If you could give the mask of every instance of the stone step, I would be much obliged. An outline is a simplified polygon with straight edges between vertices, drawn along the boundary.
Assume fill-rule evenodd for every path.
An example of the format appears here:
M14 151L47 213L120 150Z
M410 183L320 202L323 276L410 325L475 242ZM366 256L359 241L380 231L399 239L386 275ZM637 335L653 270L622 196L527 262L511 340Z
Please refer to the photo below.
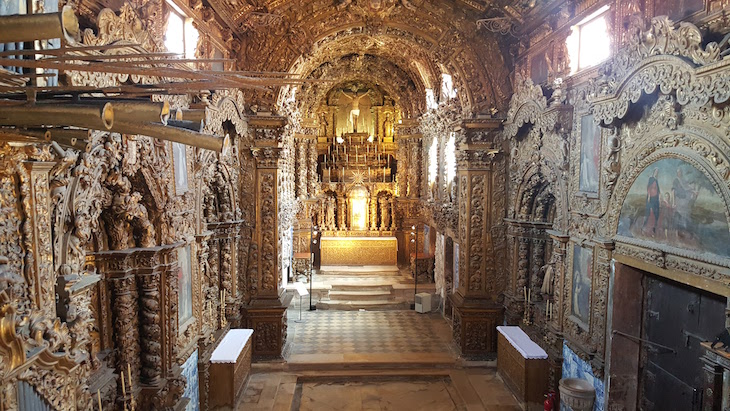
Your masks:
M360 301L332 300L327 301L321 301L317 303L317 309L330 310L352 311L361 309L371 311L396 310L409 310L411 305L407 302L402 300L382 300Z
M322 266L315 275L332 276L370 277L397 277L401 275L398 267L394 266Z
M358 283L351 284L331 284L331 289L330 294L334 291L352 292L357 291L370 291L368 292L384 291L391 292L393 289L393 285L388 283L368 284L356 284Z
M392 293L392 289L390 290L380 290L336 291L330 291L329 296L330 300L351 301L387 300L392 300L395 298Z

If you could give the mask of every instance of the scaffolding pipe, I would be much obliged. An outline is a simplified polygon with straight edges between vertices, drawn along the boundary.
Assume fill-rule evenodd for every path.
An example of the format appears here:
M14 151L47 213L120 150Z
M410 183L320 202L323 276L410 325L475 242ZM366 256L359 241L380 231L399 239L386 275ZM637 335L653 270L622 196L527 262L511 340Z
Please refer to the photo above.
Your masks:
M114 123L115 114L111 103L102 104L49 104L13 106L0 106L0 125L7 126L32 127L57 126L70 126L100 130L111 130Z
M186 120L198 122L205 121L206 117L206 109L183 109L182 112L182 118L179 120Z
M27 42L32 41L58 38L62 38L68 41L72 40L79 34L79 22L73 10L70 6L64 6L61 12L51 13L16 15L0 16L0 43Z
M189 130L202 133L204 126L202 121L198 122L185 120L168 120L167 125L170 126Z
M111 131L126 134L135 134L147 136L164 140L176 142L196 147L221 152L231 145L228 137L222 137L200 133L181 128L166 126L160 123L127 123L115 122Z

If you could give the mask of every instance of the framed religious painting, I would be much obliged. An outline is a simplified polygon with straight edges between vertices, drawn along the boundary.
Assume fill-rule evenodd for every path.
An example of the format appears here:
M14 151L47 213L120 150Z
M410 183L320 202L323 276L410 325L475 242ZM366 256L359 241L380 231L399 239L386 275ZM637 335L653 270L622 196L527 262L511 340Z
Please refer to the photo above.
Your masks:
M590 114L581 117L580 122L580 150L579 173L579 191L597 195L599 188L601 145L601 128L594 120L594 116Z
M173 157L174 171L175 191L177 195L181 195L188 191L188 173L186 151L186 145L177 142L173 142L172 145Z
M592 293L593 265L593 249L575 244L573 248L571 283L570 317L583 328L588 330L590 322L591 297Z
M184 324L192 318L193 314L192 300L193 295L192 282L191 251L190 246L187 245L178 249L178 325L181 329Z

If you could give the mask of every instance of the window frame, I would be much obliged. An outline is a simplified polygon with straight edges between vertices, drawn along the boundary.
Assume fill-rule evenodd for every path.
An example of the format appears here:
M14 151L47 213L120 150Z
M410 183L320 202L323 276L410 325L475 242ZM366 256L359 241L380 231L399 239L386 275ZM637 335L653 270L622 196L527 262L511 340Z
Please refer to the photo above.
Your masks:
M578 23L572 26L571 27L571 33L567 36L565 40L567 44L569 38L574 35L577 37L575 56L569 54L572 63L573 58L576 58L575 69L571 68L570 76L574 75L588 69L598 66L611 57L613 53L612 46L613 39L609 39L609 50L607 56L603 59L591 65L584 65L581 61L582 50L581 48L584 40L583 29L599 19L604 19L606 27L607 34L610 34L611 28L610 26L611 22L609 14L612 11L610 5L604 5L586 17ZM566 46L570 52L570 46L566 44Z

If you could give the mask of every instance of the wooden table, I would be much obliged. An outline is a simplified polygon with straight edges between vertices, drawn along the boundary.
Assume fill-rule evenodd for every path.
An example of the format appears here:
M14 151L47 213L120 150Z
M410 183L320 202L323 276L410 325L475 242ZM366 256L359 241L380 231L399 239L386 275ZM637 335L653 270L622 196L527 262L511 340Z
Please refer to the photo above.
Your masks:
M498 354L497 363L498 371L508 387L512 390L519 400L524 402L528 411L543 411L544 394L548 391L548 378L549 366L547 360L547 353L533 342L529 338L519 327L512 327L498 326Z
M252 338L253 330L247 329L231 329L225 335L211 356L210 375L210 407L214 408L223 406L234 407L241 395L250 375L252 351Z

